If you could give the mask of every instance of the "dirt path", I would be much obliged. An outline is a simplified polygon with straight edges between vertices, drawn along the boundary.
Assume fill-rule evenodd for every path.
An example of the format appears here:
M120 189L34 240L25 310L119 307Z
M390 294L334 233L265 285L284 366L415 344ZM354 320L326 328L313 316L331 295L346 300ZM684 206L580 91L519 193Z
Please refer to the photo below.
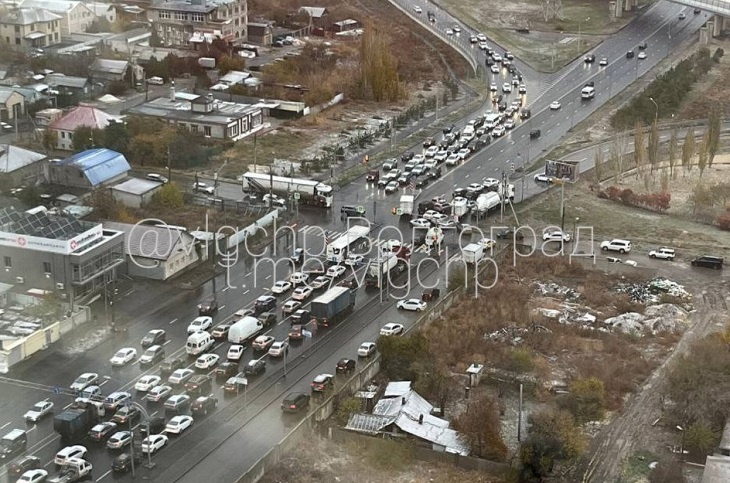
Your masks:
M648 450L658 454L667 451L664 447L667 431L659 425L651 426L661 415L661 389L667 373L668 366L676 359L686 353L693 342L718 329L727 321L727 305L728 281L715 276L692 273L693 280L684 282L693 288L695 306L697 310L690 316L695 325L686 331L676 348L661 365L657 368L633 397L626 403L624 412L618 416L595 437L592 444L590 460L576 471L576 476L581 475L581 482L611 483L619 481L626 461L632 454L640 450ZM579 481L577 476L569 481ZM683 278L687 278L686 270Z

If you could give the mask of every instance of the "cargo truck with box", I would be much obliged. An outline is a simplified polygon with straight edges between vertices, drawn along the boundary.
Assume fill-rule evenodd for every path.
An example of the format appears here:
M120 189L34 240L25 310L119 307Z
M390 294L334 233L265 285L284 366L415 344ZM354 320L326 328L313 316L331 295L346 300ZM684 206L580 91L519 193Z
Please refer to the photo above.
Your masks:
M482 245L477 243L472 243L465 246L462 250L462 257L465 263L469 264L474 265L480 262L484 256L484 249Z
M328 327L345 318L351 312L354 307L355 301L355 292L347 287L337 286L330 289L326 292L312 301L310 307L310 311L311 317L315 318L318 324L325 327Z
M54 417L54 430L60 435L63 442L74 442L85 438L90 429L99 422L100 419L98 411L95 405L82 402L76 401L67 409Z
M407 262L401 258L395 253L386 253L381 254L380 260L376 259L370 262L365 278L365 288L380 288L383 283L387 283L388 279L402 274L407 269Z
M252 316L245 316L230 327L227 340L233 344L241 344L246 341L253 338L263 331L264 325L262 321Z
M405 217L408 218L412 217L414 213L414 209L415 197L414 195L402 195L400 198L400 205L399 203L400 210L399 212L401 217Z

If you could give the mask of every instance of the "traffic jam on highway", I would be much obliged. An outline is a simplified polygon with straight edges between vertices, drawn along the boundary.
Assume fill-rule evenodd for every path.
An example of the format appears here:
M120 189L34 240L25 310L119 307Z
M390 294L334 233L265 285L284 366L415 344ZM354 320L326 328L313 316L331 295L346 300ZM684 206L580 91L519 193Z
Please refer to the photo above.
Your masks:
M263 278L267 287L250 292L246 289L233 306L226 287L203 298L182 317L145 327L139 338L125 333L113 339L114 349L106 355L107 361L83 360L84 369L68 380L55 382L52 386L23 388L28 407L17 408L17 416L0 427L0 482L6 475L12 481L67 483L92 478L102 481L146 468L155 480L156 471L177 465L184 454L165 455L188 440L205 442L203 428L217 430L209 421L224 411L238 414L257 397L272 392L273 383L303 359L325 336L343 328L373 300L385 300L392 311L369 320L390 319L373 332L355 332L356 346L333 351L337 361L315 366L308 380L276 389L275 398L282 413L305 413L316 398L326 393L377 351L376 337L404 334L429 304L440 296L440 288L396 287L396 283L409 279L415 256L436 255L444 244L458 245L458 255L465 263L478 264L501 239L511 241L521 236L512 229L501 229L486 237L477 227L489 214L504 209L515 200L515 187L503 171L521 173L525 164L508 163L497 177L481 176L467 185L449 187L444 194L425 199L420 195L428 186L437 190L447 174L467 165L478 152L510 136L520 123L533 117L526 100L528 85L514 64L511 53L490 48L483 34L470 35L470 42L485 54L485 64L495 77L488 83L493 108L475 115L460 129L450 124L437 136L426 138L419 153L408 151L367 173L364 193L377 192L379 201L390 200L385 210L398 218L398 226L410 237L375 239L374 226L357 220L368 219L367 209L348 198L337 212L348 227L343 230L299 230L303 237L286 256L287 264L275 264ZM248 173L242 176L244 188L272 205L286 206L293 186L297 186L297 202L322 211L335 210L334 189L322 182ZM598 96L594 82L581 82L576 104ZM570 242L570 234L552 228L541 235L544 241ZM630 240L608 240L604 249L626 254L631 248ZM531 179L546 187L556 180L548 173L538 173ZM672 260L675 252L660 247L651 257ZM528 128L529 141L539 140L546 132ZM193 189L211 194L213 188L197 181ZM563 106L556 99L545 113L557 113ZM643 42L637 46L640 59L646 57L647 46ZM595 63L595 53L584 57L586 66ZM39 389L54 393L45 399L37 397ZM601 56L598 68L609 67L609 59ZM451 35L461 35L460 29L452 28Z

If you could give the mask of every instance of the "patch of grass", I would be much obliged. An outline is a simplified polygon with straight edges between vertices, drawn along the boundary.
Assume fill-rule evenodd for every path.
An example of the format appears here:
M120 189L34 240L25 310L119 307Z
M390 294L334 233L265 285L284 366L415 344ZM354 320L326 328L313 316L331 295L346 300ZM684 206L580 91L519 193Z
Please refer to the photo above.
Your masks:
M622 476L627 481L637 481L641 479L646 479L651 471L648 465L654 461L659 461L659 456L656 455L648 451L638 451L628 457L625 462L624 460Z
M298 161L301 152L315 141L318 135L315 131L286 129L282 128L255 138L251 136L238 142L229 150L224 153L223 157L229 159L227 166L222 169L220 176L236 178L240 174L249 170L249 165L253 165L255 160L257 165L270 165L274 159L280 159L292 161Z
M368 445L365 455L367 460L371 466L380 469L392 471L401 470L409 465L413 460L412 450L408 443L402 443L386 440L374 439Z

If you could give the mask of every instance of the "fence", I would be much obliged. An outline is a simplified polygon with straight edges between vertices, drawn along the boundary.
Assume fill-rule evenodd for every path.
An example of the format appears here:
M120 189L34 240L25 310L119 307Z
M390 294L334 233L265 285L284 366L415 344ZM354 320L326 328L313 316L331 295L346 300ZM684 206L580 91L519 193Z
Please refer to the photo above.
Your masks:
M229 250L244 242L247 237L256 234L259 228L267 227L275 222L279 215L279 211L275 209L257 220L252 224L244 228L229 236L227 242L227 247Z

